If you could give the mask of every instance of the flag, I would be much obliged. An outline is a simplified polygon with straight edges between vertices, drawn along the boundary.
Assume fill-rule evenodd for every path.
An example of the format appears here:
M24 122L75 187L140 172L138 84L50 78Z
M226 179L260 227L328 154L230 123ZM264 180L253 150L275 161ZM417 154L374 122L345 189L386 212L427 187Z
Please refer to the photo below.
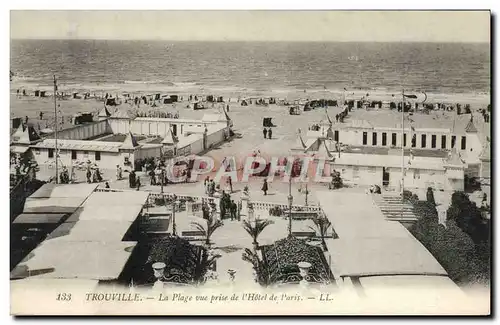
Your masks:
M403 96L407 98L417 99L416 98L418 97L415 95L408 95L404 94Z

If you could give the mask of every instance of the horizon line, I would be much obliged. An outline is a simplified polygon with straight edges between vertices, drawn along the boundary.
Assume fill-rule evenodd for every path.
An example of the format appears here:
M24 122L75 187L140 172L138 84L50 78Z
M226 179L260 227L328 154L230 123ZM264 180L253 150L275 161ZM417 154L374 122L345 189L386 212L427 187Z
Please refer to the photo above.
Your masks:
M418 43L465 44L491 44L491 40L487 41L464 41L442 40L252 40L236 39L232 40L216 39L208 39L204 40L200 39L149 39L145 38L141 39L111 38L47 38L43 37L37 38L12 38L11 36L10 41L49 41L53 40L62 41L138 41L167 42L223 42L227 43L234 42L265 42L267 43L272 42L276 43L280 42L299 43Z

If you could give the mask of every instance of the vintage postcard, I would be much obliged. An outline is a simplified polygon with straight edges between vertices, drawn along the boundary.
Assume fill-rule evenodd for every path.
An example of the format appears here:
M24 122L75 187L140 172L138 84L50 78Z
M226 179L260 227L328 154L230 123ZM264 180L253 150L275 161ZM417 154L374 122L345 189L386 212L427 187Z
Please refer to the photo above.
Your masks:
M491 208L491 56L489 11L11 11L10 74L10 267L11 311L12 315L490 315Z

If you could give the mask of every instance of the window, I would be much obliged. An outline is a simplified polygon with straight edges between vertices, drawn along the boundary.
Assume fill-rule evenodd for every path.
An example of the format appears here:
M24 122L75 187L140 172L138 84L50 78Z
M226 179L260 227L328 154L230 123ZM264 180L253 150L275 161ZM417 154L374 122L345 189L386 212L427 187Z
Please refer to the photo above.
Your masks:
M386 146L387 144L387 135L384 131L384 133L382 133L382 146Z
M100 161L101 159L101 153L98 151L96 151L95 154L95 159L96 161Z
M411 142L411 145L413 148L416 147L416 134L413 134Z
M421 148L426 148L426 136L427 135L423 134L421 136Z
M461 150L465 150L466 148L466 136L462 136L461 141Z
M374 132L372 134L372 145L376 146L377 144L377 134L378 133Z
M403 146L406 147L407 145L407 135L405 132L403 135Z
M451 148L455 148L456 140L456 136L452 136L451 139Z
M336 130L334 132L334 141L338 142L339 140L339 132L340 131Z
M367 145L367 132L363 132L363 145Z
M53 158L54 156L54 149L50 149L49 147L48 152L48 158Z
M436 135L432 135L431 138L431 146L432 148L436 148L436 137L437 139Z
M71 158L72 160L76 160L77 158L77 152L76 150L72 150L71 153Z
M396 146L397 144L397 135L396 133L392 133L392 146Z
M441 147L442 149L446 149L447 145L446 147L446 135L442 135L441 140Z
M83 154L86 159L88 156L88 151L84 151Z

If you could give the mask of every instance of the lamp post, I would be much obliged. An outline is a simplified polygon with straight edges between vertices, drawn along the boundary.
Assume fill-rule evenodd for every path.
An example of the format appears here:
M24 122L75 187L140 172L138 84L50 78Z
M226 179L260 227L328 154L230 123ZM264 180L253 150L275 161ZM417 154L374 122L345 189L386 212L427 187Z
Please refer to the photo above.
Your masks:
M308 206L308 193L309 195L308 186L306 182L305 189L305 205Z
M289 212L288 210L289 216L289 223L288 228L289 236L292 236L292 216L291 211L292 209L293 197L291 193L291 183L292 179L290 174L289 181L289 193L288 198Z
M176 210L177 204L180 202L177 199L176 195L174 195L173 198L174 199L173 206L173 217L172 232L173 236L177 236L176 227Z
M161 168L161 194L165 193L164 192L164 168Z

